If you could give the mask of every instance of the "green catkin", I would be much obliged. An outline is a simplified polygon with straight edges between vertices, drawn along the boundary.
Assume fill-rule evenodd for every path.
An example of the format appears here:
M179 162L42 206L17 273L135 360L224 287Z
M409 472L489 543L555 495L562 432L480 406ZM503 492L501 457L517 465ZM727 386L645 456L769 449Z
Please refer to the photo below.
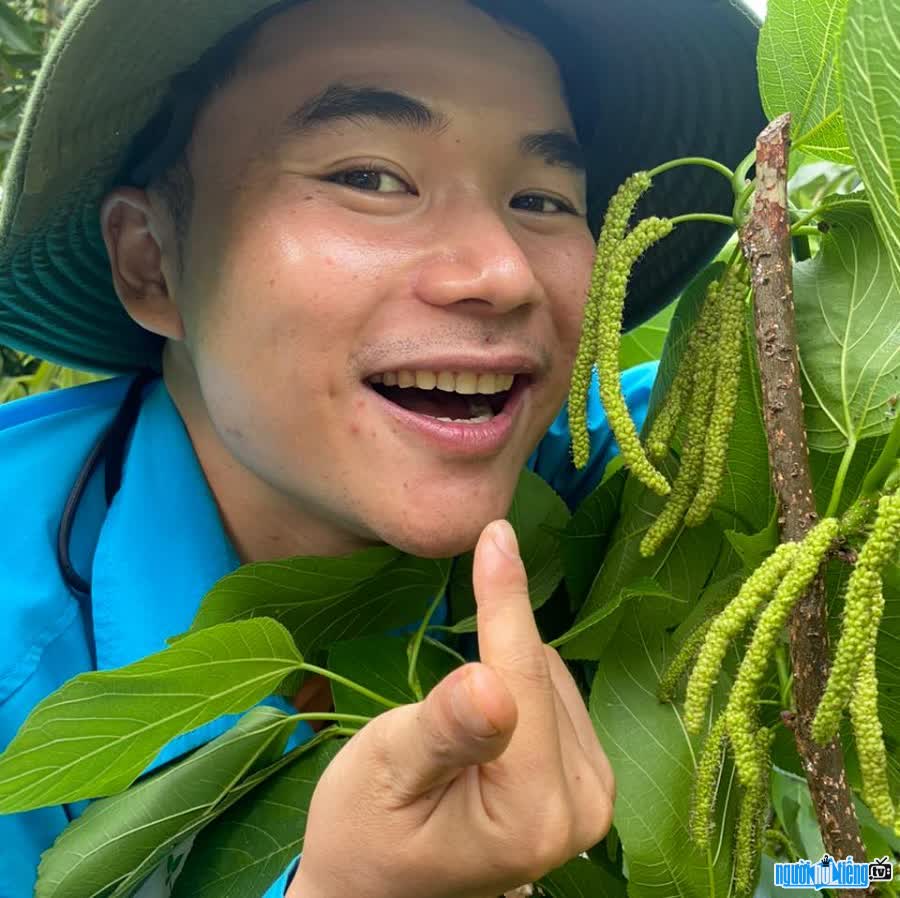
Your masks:
M679 366L668 392L652 425L646 441L646 446L649 458L655 463L661 462L667 455L684 407L689 401L694 372L695 348L690 340L679 362Z
M683 409L691 400L691 392L699 347L697 338L699 332L704 328L695 327L682 354L671 386L647 437L647 452L652 461L660 462L667 456ZM720 329L718 322L711 322L712 329ZM724 277L728 278L731 270Z
M738 820L736 828L734 857L735 863L734 877L735 895L739 898L749 898L753 893L757 882L768 808L770 763L769 752L772 739L772 733L764 727L756 732L754 739L754 760L757 772L753 786L745 790L740 803Z
M572 437L573 461L577 470L585 467L590 456L590 442L586 416L587 398L596 352L597 334L599 323L599 305L604 281L614 253L623 238L637 202L652 184L647 172L638 172L623 183L609 203L598 239L597 249L585 309L580 341L572 374L568 403L569 426Z
M712 619L708 619L697 626L686 638L660 678L657 695L661 702L670 703L674 701L678 683L683 675L687 671L700 648L712 623Z
M843 711L850 703L863 659L873 643L873 634L877 634L884 608L883 584L879 572L856 567L851 574L846 594L842 628L831 671L811 727L812 736L821 746L829 743L837 733Z
M884 496L879 500L876 518L870 535L859 554L856 564L849 578L846 592L842 628L829 678L811 727L813 737L820 745L828 744L837 732L842 713L850 701L862 660L875 643L884 608L881 572L896 556L900 545L900 493Z
M826 518L819 522L799 544L792 566L780 583L771 602L762 613L738 671L725 712L727 732L733 748L739 780L747 788L754 786L758 771L756 761L756 704L759 688L777 641L797 600L806 592L840 529L837 518Z
M710 846L711 833L714 825L713 816L720 773L723 765L726 743L725 720L724 715L720 714L711 728L705 740L697 766L693 792L689 829L691 839L695 846L704 851Z
M877 821L884 826L894 827L895 810L890 791L887 757L882 728L878 714L878 686L874 646L866 654L862 661L854 692L850 702L850 711L862 779L862 796Z
M645 533L640 545L641 556L651 557L678 527L695 494L702 471L704 444L715 380L716 320L719 314L720 288L718 282L712 282L708 288L702 311L692 336L693 364L693 379L686 422L686 430L679 469L666 505Z
M787 572L795 557L800 544L793 542L781 543L775 550L746 580L735 598L714 618L699 653L688 683L684 711L685 724L689 732L699 733L703 726L706 706L719 674L721 666L729 645L755 613L760 604L772 594Z
M735 265L726 274L721 290L714 398L705 437L702 474L698 491L684 517L685 526L697 527L707 519L720 492L725 470L730 439L737 405L742 369L745 310L744 305L747 287L742 270Z
M875 643L884 607L881 572L896 556L900 545L900 493L882 496L878 504L875 521L868 539L862 549L849 579L846 593L843 625L830 677L813 723L812 732L817 741L827 744L837 731L842 710L849 703L862 659ZM842 525L847 526L846 515Z
M600 296L596 352L600 397L624 462L638 479L659 495L667 495L671 489L665 478L652 464L646 455L626 404L622 390L619 369L619 353L623 312L628 280L633 266L644 252L672 231L673 226L670 220L652 217L643 220L624 238L613 255Z

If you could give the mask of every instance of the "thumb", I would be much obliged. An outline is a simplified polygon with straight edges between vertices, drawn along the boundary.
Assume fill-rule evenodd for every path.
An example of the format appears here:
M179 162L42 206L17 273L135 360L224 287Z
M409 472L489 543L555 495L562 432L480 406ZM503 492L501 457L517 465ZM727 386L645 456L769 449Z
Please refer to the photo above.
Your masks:
M463 768L493 760L503 753L511 738L517 722L517 709L512 696L496 672L481 663L470 663L454 670L431 691L423 702L398 708L375 719L388 727L388 732L383 735L388 745L380 760L392 767L392 779L405 800L411 800L453 780Z
M543 643L530 602L528 578L513 528L503 519L492 522L484 529L476 547L473 564L473 584L477 605L477 627L480 660L498 672L517 700L533 688L535 676L541 675L549 682Z

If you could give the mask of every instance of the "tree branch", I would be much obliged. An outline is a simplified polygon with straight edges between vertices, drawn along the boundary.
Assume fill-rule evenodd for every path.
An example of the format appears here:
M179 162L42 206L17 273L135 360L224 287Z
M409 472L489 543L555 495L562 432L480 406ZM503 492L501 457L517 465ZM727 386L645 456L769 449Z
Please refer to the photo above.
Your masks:
M756 338L771 477L780 510L779 522L782 541L801 540L817 519L812 487L799 374L793 295L790 226L788 211L787 187L790 117L788 113L771 122L757 139L756 177L758 186L752 211L740 234L741 246L750 266L754 295ZM838 859L866 860L851 790L847 782L841 745L838 738L822 748L812 738L809 729L828 677L829 665L826 599L822 571L795 607L790 622L790 645L796 713L790 719L827 852Z

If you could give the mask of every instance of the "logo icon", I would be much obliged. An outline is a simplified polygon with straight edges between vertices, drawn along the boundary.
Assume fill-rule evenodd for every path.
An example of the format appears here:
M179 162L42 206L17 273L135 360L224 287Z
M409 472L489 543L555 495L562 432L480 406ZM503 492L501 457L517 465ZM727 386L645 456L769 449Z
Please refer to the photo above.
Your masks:
M774 869L774 885L786 889L806 889L813 888L818 891L825 888L850 889L867 889L870 883L893 881L893 865L889 855L866 864L854 862L852 856L842 860L837 860L826 854L818 862L802 859L792 863L782 862L776 863Z

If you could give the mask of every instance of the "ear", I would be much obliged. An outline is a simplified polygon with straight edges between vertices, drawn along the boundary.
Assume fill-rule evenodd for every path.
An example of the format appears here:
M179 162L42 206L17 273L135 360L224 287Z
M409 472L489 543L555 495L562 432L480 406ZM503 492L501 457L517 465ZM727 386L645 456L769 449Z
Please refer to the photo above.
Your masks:
M147 330L173 340L183 340L184 326L171 286L175 283L174 268L163 249L174 244L162 236L172 230L145 191L135 188L117 188L105 198L101 211L101 227L109 258L115 290L123 306L130 317Z

